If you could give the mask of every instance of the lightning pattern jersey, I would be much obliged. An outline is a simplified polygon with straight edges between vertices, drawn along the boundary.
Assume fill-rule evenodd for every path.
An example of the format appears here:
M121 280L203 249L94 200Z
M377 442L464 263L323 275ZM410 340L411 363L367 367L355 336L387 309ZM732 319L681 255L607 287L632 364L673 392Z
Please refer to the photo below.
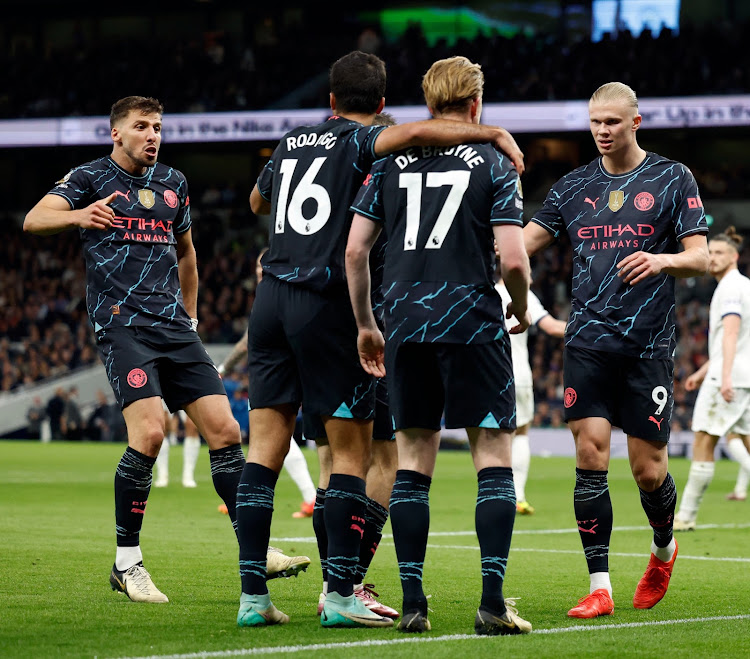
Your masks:
M123 326L158 326L190 330L190 319L184 307L179 283L175 235L189 231L191 224L187 181L180 171L158 163L139 176L132 175L121 168L109 157L104 157L72 169L49 193L65 198L73 210L83 208L114 193L116 197L110 205L116 214L110 230L78 229L82 240L87 274L87 307L90 320L95 329Z
M320 290L335 286L344 287L345 278L344 256L352 215L348 207L376 158L374 148L375 140L385 126L365 126L345 118L333 117L320 125L295 128L284 136L258 178L257 187L262 197L272 205L272 227L268 250L262 259L263 272L286 282Z
M509 160L490 145L480 144L446 148L414 147L377 161L352 206L352 210L383 225L388 238L383 279L383 304L387 342L485 343L499 339L505 332L501 299L493 285L494 255L492 224L522 225L522 203L519 179Z
M679 240L692 234L704 234L708 232L705 214L694 177L684 165L650 152L636 169L622 175L611 175L604 168L599 158L563 177L550 189L542 209L531 219L556 237L563 231L567 232L573 249L572 308L565 336L565 345L654 359L672 358L676 346L674 277L664 274L648 278L631 287L618 276L617 263L634 252L643 251L656 254L679 252Z

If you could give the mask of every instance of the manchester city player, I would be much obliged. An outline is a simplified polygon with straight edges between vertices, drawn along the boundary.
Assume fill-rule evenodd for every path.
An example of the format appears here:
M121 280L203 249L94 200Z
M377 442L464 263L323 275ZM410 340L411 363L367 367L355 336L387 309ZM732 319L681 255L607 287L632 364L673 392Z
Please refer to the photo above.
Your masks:
M240 627L285 623L289 618L272 605L265 580L266 545L269 539L275 487L300 405L305 413L323 417L333 462L323 510L327 534L328 591L321 615L322 626L391 626L393 620L370 611L353 593L361 542L364 532L366 499L365 478L371 442L375 381L360 368L356 348L357 333L344 277L344 254L351 217L349 206L376 157L413 144L453 144L491 141L507 149L520 168L523 159L512 137L502 129L450 121L426 121L387 127L371 125L376 114L383 109L386 77L384 62L375 56L356 51L336 60L330 71L330 104L335 115L319 125L296 128L283 137L250 194L253 212L272 215L269 250L262 259L263 273L248 324L248 354L250 433L248 456L237 496L242 592L237 620Z
M707 222L694 177L684 165L640 148L635 136L642 122L635 93L625 84L614 82L601 86L589 101L590 128L601 157L561 178L549 192L542 208L523 230L527 251L532 256L566 230L573 248L572 308L565 336L564 361L564 413L574 437L576 450L575 514L590 575L590 593L568 612L570 617L587 618L612 614L614 607L608 565L613 512L607 482L612 425L625 431L632 474L639 488L641 503L653 530L650 561L633 597L634 608L652 608L665 595L678 551L672 532L677 490L668 469L667 446L673 402L673 355L676 343L674 277L702 276L708 267Z
M357 325L360 360L364 370L379 377L388 373L390 406L397 435L399 468L391 497L391 519L404 598L400 631L422 632L430 629L422 579L429 525L429 492L440 441L441 416L448 428L466 428L478 477L478 493L475 512L481 554L483 587L480 606L475 618L475 632L488 635L528 633L532 626L518 616L511 600L505 600L502 591L516 509L516 501L511 466L511 438L515 425L515 397L509 338L503 319L505 309L493 283L494 239L498 245L503 276L512 299L507 314L519 320L510 332L517 333L528 328L527 300L530 272L522 237L522 205L519 178L507 159L490 145L461 145L452 148L410 147L377 162L351 208L355 211L346 252L347 278ZM484 78L480 66L461 56L435 62L422 79L426 102L433 116L471 123L480 122ZM382 336L370 304L370 273L367 256L383 228L388 237L383 278L385 333L385 365Z
M184 408L209 446L213 483L235 523L235 496L244 461L238 424L234 419L220 377L196 333L198 277L193 243L187 181L181 172L157 161L162 135L162 104L154 98L131 96L117 101L111 108L110 122L113 147L111 155L74 168L27 213L23 230L46 236L77 228L82 240L87 273L87 305L102 360L127 426L128 446L115 473L116 558L110 577L111 586L135 601L168 602L143 566L139 538L152 481L152 469L166 433L162 398L172 412Z

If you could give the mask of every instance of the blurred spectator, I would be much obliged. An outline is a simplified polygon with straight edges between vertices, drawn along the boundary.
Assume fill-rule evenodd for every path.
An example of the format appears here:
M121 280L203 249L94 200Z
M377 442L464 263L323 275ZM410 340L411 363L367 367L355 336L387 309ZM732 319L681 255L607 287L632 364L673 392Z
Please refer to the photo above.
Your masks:
M27 429L27 436L31 439L40 439L42 432L42 423L47 417L47 411L40 397L38 396L34 396L32 405L28 408L26 417L28 422Z
M63 439L62 420L65 411L66 403L66 393L63 387L57 387L54 394L47 403L46 410L50 422L51 438L54 440Z
M86 425L86 436L93 441L113 441L113 430L115 423L114 415L116 406L108 401L107 397L103 390L99 389L96 393L96 405L88 419Z
M63 414L61 420L61 425L63 436L68 440L80 440L83 438L84 426L82 414L78 402L78 390L76 386L71 386L68 392Z

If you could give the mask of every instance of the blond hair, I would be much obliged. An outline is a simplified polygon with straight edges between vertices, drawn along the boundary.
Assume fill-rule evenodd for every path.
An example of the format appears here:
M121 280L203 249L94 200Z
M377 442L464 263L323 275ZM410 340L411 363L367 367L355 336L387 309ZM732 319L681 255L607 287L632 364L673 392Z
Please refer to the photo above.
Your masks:
M590 99L589 104L613 102L623 102L632 108L637 115L638 113L638 100L635 92L629 85L619 82L610 82L599 87L593 94Z
M433 113L440 114L452 110L463 110L475 99L481 97L483 93L484 77L481 66L462 56L457 56L436 61L423 77L422 86L426 103Z

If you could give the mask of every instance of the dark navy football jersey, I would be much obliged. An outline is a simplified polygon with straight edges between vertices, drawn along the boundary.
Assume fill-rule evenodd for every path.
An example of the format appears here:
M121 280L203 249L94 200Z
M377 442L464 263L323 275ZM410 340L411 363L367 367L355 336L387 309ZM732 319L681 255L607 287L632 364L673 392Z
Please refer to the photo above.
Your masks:
M383 279L387 241L385 232L381 232L370 253L369 260L369 265L371 276L371 304L376 321L381 331L384 329L384 310Z
M617 276L617 263L634 252L678 253L680 239L693 234L706 234L708 230L705 214L694 177L684 165L649 152L641 165L631 172L614 176L605 171L599 158L561 178L549 192L542 209L531 219L557 237L562 230L568 233L573 249L572 308L565 336L566 345L570 345L655 359L672 358L676 344L674 277L664 274L649 278L631 286Z
M190 328L190 319L183 304L178 274L175 234L183 233L190 229L191 223L187 181L180 171L159 163L149 168L143 176L135 176L122 169L109 157L104 157L72 169L49 193L65 198L73 209L81 209L116 192L117 196L110 205L116 213L111 230L80 229L87 272L87 307L90 320L96 331L105 327L128 326L164 326L174 328Z
M519 177L509 160L490 145L474 144L448 148L416 147L391 155L376 162L351 209L383 225L388 237L383 278L383 303L387 341L459 343L482 343L495 340L505 332L502 303L495 289L493 276L495 260L492 224L522 225L522 203Z
M345 118L333 117L319 125L295 128L284 136L258 178L257 187L262 197L271 203L272 226L268 250L261 260L264 272L286 282L320 290L333 286L342 286L345 281L344 255L352 216L349 206L375 159L374 144L384 126L365 126Z

